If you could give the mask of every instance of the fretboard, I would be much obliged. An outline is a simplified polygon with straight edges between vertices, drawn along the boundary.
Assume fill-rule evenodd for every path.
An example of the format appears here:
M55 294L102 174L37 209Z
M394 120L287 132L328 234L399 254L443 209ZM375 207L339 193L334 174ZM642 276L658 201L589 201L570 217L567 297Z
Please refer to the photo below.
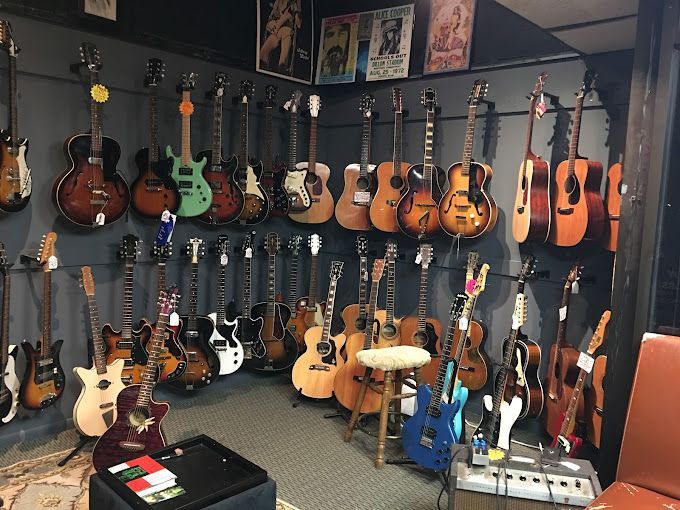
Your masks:
M123 340L127 341L131 340L132 336L133 306L134 274L134 263L126 261L124 278L123 307L123 313L121 334Z
M197 331L197 316L198 294L198 262L192 262L190 286L189 308L188 321L188 331Z
M292 312L295 313L297 299L298 297L298 284L297 280L298 276L298 252L296 251L291 255L290 264L290 277L289 300L289 306Z
M216 325L217 326L225 325L226 320L226 301L225 297L226 279L226 266L222 264L219 264L218 269L217 296Z
M268 277L267 294L266 317L274 317L275 311L276 280L275 267L276 269L276 258L275 254L268 254Z
M90 149L91 157L97 159L101 160L102 156L102 137L101 114L101 108L98 102L91 97L90 104L91 136L91 147ZM98 71L90 71L90 76L91 88L95 85L99 83L98 76Z
M329 283L329 285L323 324L321 341L328 341L330 335L330 331L333 314L335 296L336 292L337 284L337 279L332 278Z
M52 331L51 322L51 279L52 271L46 271L42 273L44 278L43 299L42 326L41 357L47 356L48 355L51 343L51 335Z
M315 174L315 167L317 160L317 117L311 117L310 126L309 156L308 157L308 172Z
M367 274L368 268L367 257L362 256L360 259L359 269L360 267L359 292L358 302L359 306L359 318L365 318L366 316L367 308L366 304L367 300Z
M2 328L0 331L0 358L1 368L4 372L8 360L9 338L9 325L10 303L11 277L7 274L3 279L3 290L2 313L1 319L2 321Z
M469 106L466 130L461 173L464 176L469 176L469 172L472 156L474 137L477 105L473 104Z
M250 319L251 309L251 265L252 261L251 257L244 257L244 267L243 290L243 306L242 315L244 319Z
M372 115L364 116L363 120L362 135L360 170L360 176L366 178L368 174L368 167L370 159L371 131L371 124Z
M454 311L450 314L446 337L442 347L441 361L439 364L435 381L432 389L432 393L429 406L430 408L439 409L441 403L443 390L449 363L445 361L451 359L451 350L454 336L459 316ZM462 356L462 350L461 346L464 342L461 334L457 351L461 351ZM459 367L460 358L457 353L455 357L455 368ZM452 379L450 384L455 384L455 378ZM466 301L466 307L467 305L471 298Z
M181 164L186 167L189 166L192 160L191 149L191 115L186 115L182 114L182 129L181 152ZM191 91L185 90L182 94L182 100L187 103L191 101Z
M248 164L248 101L244 102L241 102L240 131L240 142L239 163L239 167L242 174L241 178L244 179Z
M264 147L263 170L266 175L273 175L273 158L272 154L273 150L272 145L272 114L273 106L265 106L264 125Z
M318 264L317 263L318 255L312 254L311 259L310 277L310 281L307 304L308 308L312 308L316 306L317 279Z
M222 132L223 98L221 95L215 94L213 100L213 121L212 140L211 161L212 165L219 165L221 161L222 141Z
M17 96L16 69L16 56L10 55L9 58L9 80L10 94L9 117L10 134L11 138L10 143L10 147L15 150L18 146L18 119Z
M535 111L536 107L537 97L532 94L529 106L529 110L527 124L527 131L525 140L524 155L524 162L526 162L531 152L531 145L534 122ZM522 165L522 173L523 179L526 175L526 163Z
M564 310L565 312L559 311L560 317L561 320L563 314L564 319L559 321L556 342L556 353L559 353L560 349L566 344L566 337L569 303L571 291L571 284L568 284L564 287L560 310Z
M572 130L572 137L569 149L568 162L568 175L573 177L574 173L575 161L577 155L580 131L582 113L584 97L581 95L577 97Z
M294 170L296 166L297 162L297 111L290 113L289 132L289 139L288 170Z
M379 285L379 280L375 280L371 282L370 297L367 309L367 317L365 331L365 340L363 349L372 349L374 324L374 317L377 300L377 297Z
M386 301L386 324L393 324L394 320L394 300L396 281L396 261L390 258L387 263L387 278Z
M418 331L422 333L426 332L427 316L427 304L428 282L428 267L424 265L421 265L421 270L419 291L418 310L418 319L417 323Z
M157 293L160 293L160 291L166 289L166 262L159 260L157 263ZM160 311L160 305L157 305L157 315Z
M157 100L157 85L153 84L149 84L149 93L148 97L149 101L149 143L148 158L149 166L153 166L153 163L158 162L158 123Z
M401 111L396 111L394 118L394 137L393 160L393 174L398 177L401 176L402 150L402 119L403 115Z
M106 346L102 338L97 304L95 296L91 296L87 295L89 312L94 352L94 364L97 372L99 375L106 373Z
M433 134L434 130L434 112L428 110L426 114L426 124L424 150L424 172L423 179L426 184L426 188L431 191L432 173Z
M147 345L148 359L143 373L137 401L137 408L148 408L151 398L153 389L157 381L158 366L162 349L164 343L166 326L168 321L168 314L159 314L156 323L156 329L151 339Z
M587 373L584 369L581 369L565 414L559 433L559 435L566 438L575 418L578 405L583 389Z

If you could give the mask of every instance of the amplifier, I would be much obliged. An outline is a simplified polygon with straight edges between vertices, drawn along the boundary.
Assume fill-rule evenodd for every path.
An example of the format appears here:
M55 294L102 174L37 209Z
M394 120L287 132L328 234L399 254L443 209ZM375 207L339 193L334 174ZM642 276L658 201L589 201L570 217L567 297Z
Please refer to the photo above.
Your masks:
M497 498L501 500L501 507L510 510L555 510L555 505L560 509L584 508L602 492L596 474L589 461L578 459L566 460L575 470L562 465L557 467L544 466L543 471L537 462L530 464L522 462L508 461L503 469L503 462L492 462L487 466L474 466L470 469L466 463L460 461L457 466L457 473L452 473L450 481L451 491L448 510L460 509L481 510L495 507ZM507 487L507 507L504 502Z

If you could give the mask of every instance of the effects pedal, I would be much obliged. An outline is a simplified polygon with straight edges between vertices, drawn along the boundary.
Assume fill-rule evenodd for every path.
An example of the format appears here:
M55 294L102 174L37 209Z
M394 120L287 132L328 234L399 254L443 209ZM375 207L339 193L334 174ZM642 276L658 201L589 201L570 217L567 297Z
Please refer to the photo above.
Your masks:
M484 438L474 437L471 445L472 449L472 455L471 464L477 466L489 466L489 455L488 444Z

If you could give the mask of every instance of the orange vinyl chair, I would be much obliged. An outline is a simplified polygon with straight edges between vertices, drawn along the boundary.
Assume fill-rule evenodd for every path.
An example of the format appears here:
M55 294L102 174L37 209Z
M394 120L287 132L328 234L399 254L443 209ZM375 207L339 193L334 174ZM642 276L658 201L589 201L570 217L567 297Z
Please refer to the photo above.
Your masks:
M643 338L631 394L620 455L616 481L586 508L592 510L602 509L613 510L657 510L680 509L680 337L667 336L647 333Z

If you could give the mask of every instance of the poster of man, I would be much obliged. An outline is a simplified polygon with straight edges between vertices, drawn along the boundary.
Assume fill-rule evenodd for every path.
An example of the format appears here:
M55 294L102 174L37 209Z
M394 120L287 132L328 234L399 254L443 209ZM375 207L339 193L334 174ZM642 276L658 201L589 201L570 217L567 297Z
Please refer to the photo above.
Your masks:
M379 55L390 55L398 53L400 49L402 18L396 18L398 19L382 20L381 24L382 42L379 49Z
M116 14L117 0L84 0L83 9L85 13L114 21L116 21L117 17Z
M357 35L359 16L355 14L323 19L321 30L320 48L317 65L316 84L324 84L353 82L355 78L357 55Z
M304 83L311 83L312 77L313 31L313 23L312 0L257 0L258 37L257 50L257 71Z
M470 65L469 61L475 8L475 0L432 0L429 20L426 51L425 55L424 74L445 72L468 69Z
M372 81L408 77L412 31L413 27L414 4L410 5L397 6L371 12L372 20L372 27L366 73L366 81Z

